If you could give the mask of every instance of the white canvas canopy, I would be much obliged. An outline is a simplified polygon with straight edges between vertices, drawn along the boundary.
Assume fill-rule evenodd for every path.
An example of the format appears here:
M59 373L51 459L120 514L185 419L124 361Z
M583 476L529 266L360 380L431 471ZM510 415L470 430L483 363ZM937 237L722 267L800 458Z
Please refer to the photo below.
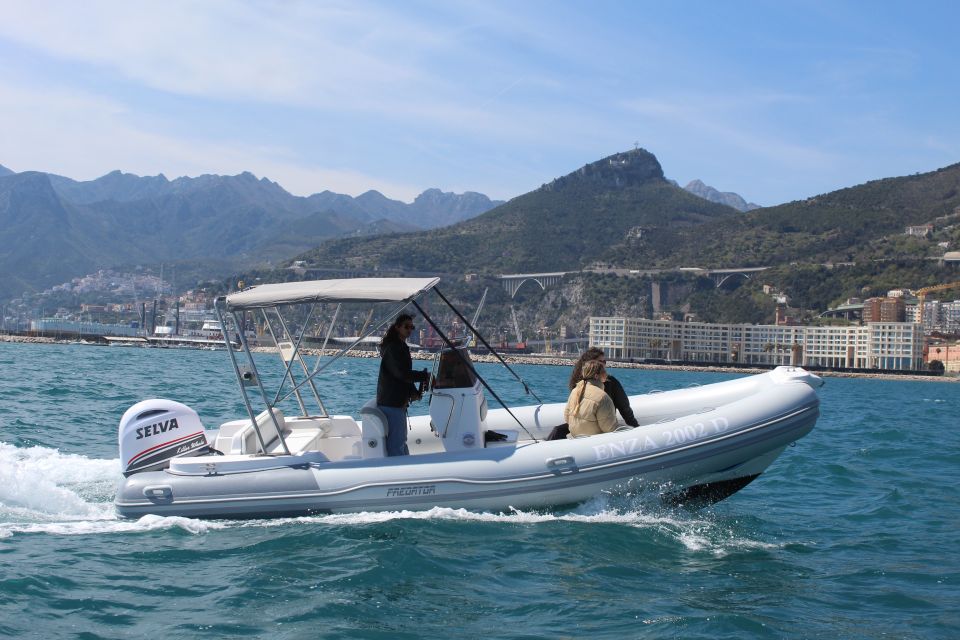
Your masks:
M432 288L439 282L439 278L361 278L320 280L258 285L240 292L231 294L226 297L226 310L237 311L283 305L319 302L365 302L369 303L386 302L399 302L411 299Z

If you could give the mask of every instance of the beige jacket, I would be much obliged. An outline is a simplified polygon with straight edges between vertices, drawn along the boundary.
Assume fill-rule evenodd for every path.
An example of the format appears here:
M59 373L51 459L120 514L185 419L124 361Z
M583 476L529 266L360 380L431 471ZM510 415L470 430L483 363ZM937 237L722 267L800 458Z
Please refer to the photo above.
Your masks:
M570 394L564 411L564 415L570 430L569 437L584 435L593 435L613 431L618 425L615 406L611 398L605 393L602 383L591 381L580 381ZM583 396L578 405L578 399L585 384Z

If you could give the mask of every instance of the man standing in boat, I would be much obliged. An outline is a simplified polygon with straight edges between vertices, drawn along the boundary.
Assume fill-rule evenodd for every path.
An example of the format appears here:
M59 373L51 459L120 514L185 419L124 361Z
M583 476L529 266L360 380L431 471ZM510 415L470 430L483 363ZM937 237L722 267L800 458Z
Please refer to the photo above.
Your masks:
M419 400L422 392L417 388L417 383L426 384L431 376L427 370L413 371L410 351L406 342L415 329L412 316L404 313L399 315L384 335L380 344L381 361L378 378L376 402L378 407L386 416L388 423L386 446L388 456L408 455L407 438L407 406L412 401Z

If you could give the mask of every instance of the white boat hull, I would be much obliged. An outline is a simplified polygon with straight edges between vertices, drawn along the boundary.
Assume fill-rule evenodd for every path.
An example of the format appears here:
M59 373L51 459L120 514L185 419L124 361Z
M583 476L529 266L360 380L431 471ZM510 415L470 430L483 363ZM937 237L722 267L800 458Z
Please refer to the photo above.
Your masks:
M436 506L482 510L528 509L580 503L604 491L654 490L672 502L711 503L737 491L762 473L788 445L809 433L819 416L819 401L814 390L822 381L801 369L781 368L768 373L701 387L630 397L641 427L584 438L541 441L552 428L562 422L562 404L512 408L523 429L505 410L488 412L488 429L515 435L511 440L470 451L446 453L424 417L411 419L410 448L413 455L395 458L363 459L351 456L332 461L314 450L279 456L231 455L172 459L168 469L135 473L121 480L116 499L117 512L125 518L153 514L198 517L274 517L294 514L427 509Z

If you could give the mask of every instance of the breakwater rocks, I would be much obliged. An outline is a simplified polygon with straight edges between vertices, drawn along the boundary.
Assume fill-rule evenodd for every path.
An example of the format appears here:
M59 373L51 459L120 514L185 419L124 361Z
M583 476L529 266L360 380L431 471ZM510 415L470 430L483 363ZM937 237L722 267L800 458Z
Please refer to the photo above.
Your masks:
M4 335L0 335L0 342L31 343L39 343L48 344L61 342L61 343L66 341L56 339L51 337L28 336L12 335L2 334Z

